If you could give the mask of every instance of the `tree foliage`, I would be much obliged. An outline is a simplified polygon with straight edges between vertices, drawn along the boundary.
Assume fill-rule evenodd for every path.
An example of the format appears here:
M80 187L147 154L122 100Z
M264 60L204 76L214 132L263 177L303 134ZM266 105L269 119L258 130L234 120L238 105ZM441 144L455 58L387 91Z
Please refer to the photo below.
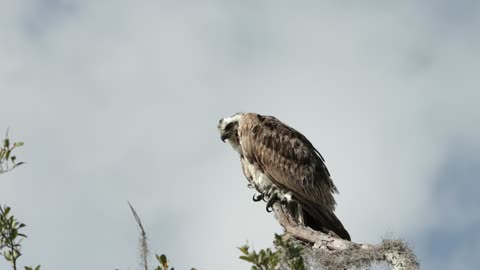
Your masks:
M0 206L0 254L11 266L13 270L18 270L17 262L19 258L22 254L21 250L22 246L21 241L28 237L21 231L26 225L16 219L13 215L10 207L6 206ZM40 265L34 267L28 266L24 266L25 270L40 270Z
M304 270L305 268L302 256L303 247L301 245L297 244L285 235L283 236L276 234L273 242L274 246L274 249L266 248L268 249L263 249L258 252L254 250L250 251L250 247L246 244L238 249L244 254L239 258L253 264L250 270L275 270L284 267L289 267L286 269L299 270Z
M7 172L25 163L23 162L17 162L17 158L13 153L14 150L19 147L23 146L25 144L22 142L17 142L11 143L10 139L8 137L8 131L5 140L4 138L0 147L0 174Z
M4 259L11 265L13 270L17 270L17 261L22 254L21 250L22 246L21 243L23 239L28 237L21 231L26 225L15 218L9 206L0 206L0 256ZM17 162L17 158L13 153L15 149L24 145L24 142L16 142L12 143L8 137L8 131L6 138L2 140L0 148L0 174L6 173L25 163L23 162ZM25 270L40 270L40 265L34 267L28 266L24 266Z

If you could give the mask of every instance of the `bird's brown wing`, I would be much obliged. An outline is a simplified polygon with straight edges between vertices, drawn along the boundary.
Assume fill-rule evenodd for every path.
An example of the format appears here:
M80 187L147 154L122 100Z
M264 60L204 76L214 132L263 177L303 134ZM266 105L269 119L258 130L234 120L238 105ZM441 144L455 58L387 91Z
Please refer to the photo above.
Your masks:
M293 193L298 200L320 205L331 211L335 209L335 201L333 195L337 190L324 163L323 157L319 153L306 137L296 130L283 123L274 117L249 113L244 115L239 124L240 142L242 148L242 152L245 158L260 168L276 185Z

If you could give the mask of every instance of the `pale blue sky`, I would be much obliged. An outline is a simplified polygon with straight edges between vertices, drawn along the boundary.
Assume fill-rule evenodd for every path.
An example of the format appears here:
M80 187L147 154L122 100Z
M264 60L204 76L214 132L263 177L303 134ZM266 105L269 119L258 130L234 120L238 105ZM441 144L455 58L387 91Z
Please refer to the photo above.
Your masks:
M248 264L239 261L237 247L249 240L257 248L269 246L274 233L282 231L271 214L266 213L262 204L252 202L236 154L219 139L216 129L217 119L241 111L253 111L276 116L304 133L322 153L339 190L337 213L355 241L375 243L388 236L404 238L413 245L425 269L474 269L480 248L480 199L477 195L480 160L479 128L480 8L476 1L358 1L188 1L135 1L82 0L16 1L0 0L0 52L1 130L10 127L10 137L25 141L26 146L17 153L28 165L1 178L0 203L11 205L20 220L27 223L24 264L42 264L45 269L137 269L137 229L125 201L130 199L141 216L149 234L152 250L169 254L177 269L248 269Z

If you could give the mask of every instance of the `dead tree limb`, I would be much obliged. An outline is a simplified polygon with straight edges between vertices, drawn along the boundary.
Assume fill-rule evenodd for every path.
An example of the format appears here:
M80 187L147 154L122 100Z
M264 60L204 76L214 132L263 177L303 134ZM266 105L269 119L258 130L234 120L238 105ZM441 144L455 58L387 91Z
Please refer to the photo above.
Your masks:
M139 251L141 259L141 263L144 269L144 270L148 270L148 261L149 249L148 245L147 236L143 226L141 222L141 220L136 211L131 204L127 200L127 202L136 221L140 229L141 235L139 239Z
M385 262L395 270L419 270L419 264L415 255L405 242L401 240L385 240L380 244L376 245L366 244L360 244L345 240L332 236L326 234L298 224L292 217L287 209L278 203L274 203L273 209L276 217L286 233L303 242L310 245L304 249L304 259L307 269L362 269L369 268L373 264Z

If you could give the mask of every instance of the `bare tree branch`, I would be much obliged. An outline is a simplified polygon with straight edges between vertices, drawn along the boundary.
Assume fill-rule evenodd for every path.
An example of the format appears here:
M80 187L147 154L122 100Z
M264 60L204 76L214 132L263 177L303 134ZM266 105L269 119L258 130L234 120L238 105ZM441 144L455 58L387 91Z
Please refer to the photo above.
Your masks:
M141 235L139 241L139 250L144 270L148 270L148 257L149 251L146 233L144 229L140 219L137 213L131 204L127 201L128 204L137 223L140 229L141 233Z
M276 202L273 207L276 217L287 233L300 240L313 245L309 248L305 248L304 259L308 269L356 269L369 268L372 264L385 262L391 266L394 270L419 270L419 264L415 255L405 242L400 240L384 240L380 245L360 244L338 238L312 229L298 224L292 217L286 208Z

